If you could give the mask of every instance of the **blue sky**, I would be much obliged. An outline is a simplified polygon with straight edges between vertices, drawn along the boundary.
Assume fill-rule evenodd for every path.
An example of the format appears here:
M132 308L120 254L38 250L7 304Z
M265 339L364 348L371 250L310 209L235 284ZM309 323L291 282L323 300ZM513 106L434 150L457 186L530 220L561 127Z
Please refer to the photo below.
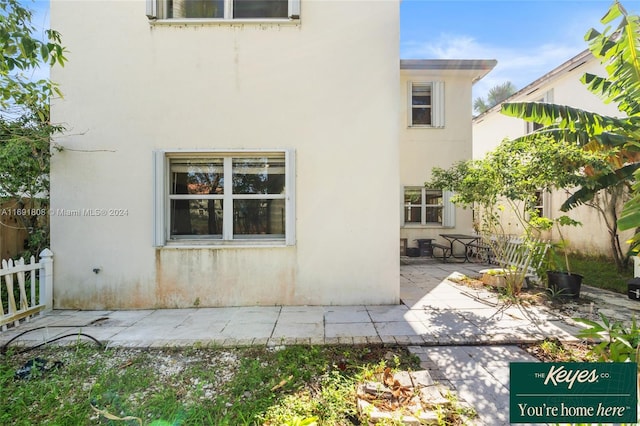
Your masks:
M519 89L563 63L587 47L584 37L589 28L603 29L599 21L614 1L612 0L403 0L400 6L401 17L400 52L402 59L496 59L498 63L494 70L474 86L474 97L484 96L491 87L509 80ZM39 26L48 24L48 0L22 0L36 12L33 23ZM621 0L622 4L630 14L640 14L640 0Z
M401 59L496 59L499 65L474 87L474 97L485 96L489 88L509 80L519 89L555 68L588 47L583 37L590 28L604 29L600 21L614 1L588 0L577 1L571 0L508 0L496 1L474 0L401 0ZM640 14L640 1L620 0L623 7L631 14Z

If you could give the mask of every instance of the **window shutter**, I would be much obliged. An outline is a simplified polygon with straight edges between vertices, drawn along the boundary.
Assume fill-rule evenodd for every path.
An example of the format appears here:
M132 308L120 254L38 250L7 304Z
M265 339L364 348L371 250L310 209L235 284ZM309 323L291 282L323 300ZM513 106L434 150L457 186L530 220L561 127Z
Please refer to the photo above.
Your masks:
M551 192L549 191L543 191L542 196L542 216L547 218L551 218L550 205L551 207Z
M295 195L295 182L296 178L295 167L295 150L287 150L285 156L286 195L285 204L285 212L286 216L285 227L285 244L288 246L293 246L296 242L296 236L295 232L296 228Z
M443 191L443 227L455 227L455 222L456 210L455 205L451 201L452 195L453 197L453 192L449 191Z
M150 19L157 19L158 15L157 14L157 0L146 0L146 16Z
M544 103L553 103L553 89L549 89L545 94L543 100Z
M291 19L300 19L300 1L302 0L289 0L288 5L288 17Z
M412 108L413 86L413 82L409 81L407 85L407 103L406 101L407 109L406 116L407 122L407 126L409 127L413 126L412 116L413 112Z
M166 179L165 172L165 164L166 160L164 151L154 151L153 156L153 236L153 245L156 247L160 247L164 246L166 241L165 230L165 183Z
M441 128L445 127L444 92L444 82L440 81L434 81L432 84L432 126L435 127Z

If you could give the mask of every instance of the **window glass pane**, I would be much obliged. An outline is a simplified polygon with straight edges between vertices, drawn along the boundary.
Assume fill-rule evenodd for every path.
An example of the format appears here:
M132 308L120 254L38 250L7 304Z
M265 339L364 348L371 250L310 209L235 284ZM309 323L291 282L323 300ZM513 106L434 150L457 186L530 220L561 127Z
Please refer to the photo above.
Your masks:
M408 189L410 188L405 188L404 195L405 204L414 204L419 206L421 203L421 189L414 188Z
M170 194L198 194L203 195L222 194L224 181L223 170L223 158L210 159L175 159L171 160L170 169Z
M280 194L284 193L285 185L285 169L284 158L277 158L269 157L257 158L233 158L233 194Z
M421 223L421 214L422 192L421 188L405 188L404 195L404 202L405 206L404 211L405 211L404 216L405 214L404 223Z
M432 125L431 108L412 108L412 124L428 125Z
M414 85L412 88L412 105L417 106L431 106L431 86Z
M443 196L442 191L438 190L428 190L427 189L425 197L426 196L425 204L429 205L433 205L442 206L443 204Z
M419 206L411 207L413 206L406 206L405 209L405 220L404 218L405 223L421 223L421 207Z
M233 0L233 12L234 18L286 18L288 15L288 0Z
M240 200L236 199L233 203L233 210L234 224L233 228L234 236L251 235L275 235L284 236L285 232L285 199L261 200Z
M215 238L222 238L223 209L223 200L212 200L194 199L192 200L171 200L170 206L171 236L195 236L200 235Z
M224 0L168 0L167 5L167 12L168 18L224 18Z
M426 222L429 223L436 223L441 224L443 220L443 207L426 207Z

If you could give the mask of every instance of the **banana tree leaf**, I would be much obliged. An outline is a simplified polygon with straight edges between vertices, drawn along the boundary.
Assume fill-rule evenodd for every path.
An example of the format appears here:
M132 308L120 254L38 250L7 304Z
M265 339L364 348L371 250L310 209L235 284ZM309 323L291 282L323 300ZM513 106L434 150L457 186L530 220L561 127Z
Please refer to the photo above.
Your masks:
M501 114L522 119L526 121L539 123L545 126L553 126L559 129L569 129L573 131L579 129L583 129L591 135L598 135L604 132L610 132L617 129L626 129L629 125L625 119L620 119L603 115L564 105L560 105L536 102L520 102L516 103L506 103L502 104Z
M630 211L623 211L620 217L617 222L618 228L621 230L626 230L636 228L640 225L640 209L634 209Z
M614 186L628 180L632 179L635 172L640 169L640 163L633 163L618 169L611 173L600 176L592 182L592 186L588 187L582 187L573 193L562 205L560 209L565 212L585 203L591 200L598 191Z

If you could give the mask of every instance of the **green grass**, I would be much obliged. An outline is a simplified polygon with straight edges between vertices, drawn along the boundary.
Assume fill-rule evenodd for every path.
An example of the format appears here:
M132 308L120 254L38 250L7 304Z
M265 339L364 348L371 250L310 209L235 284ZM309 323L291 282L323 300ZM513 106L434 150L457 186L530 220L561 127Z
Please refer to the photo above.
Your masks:
M623 294L627 294L627 283L633 276L633 266L631 265L626 272L620 273L617 270L614 261L604 257L588 256L577 254L571 254L569 258L572 272L584 275L583 284L614 291Z
M355 401L355 384L378 372L387 365L397 369L419 370L419 360L402 348L355 346L318 347L314 346L292 346L276 350L263 347L223 350L195 348L165 351L121 349L103 349L83 344L72 347L46 347L22 354L12 353L0 355L0 425L54 424L59 425L247 425L302 425L312 417L321 425L357 424ZM37 356L50 360L60 360L64 364L27 380L15 380L14 373L27 360ZM116 420L112 418L130 416L141 419Z

